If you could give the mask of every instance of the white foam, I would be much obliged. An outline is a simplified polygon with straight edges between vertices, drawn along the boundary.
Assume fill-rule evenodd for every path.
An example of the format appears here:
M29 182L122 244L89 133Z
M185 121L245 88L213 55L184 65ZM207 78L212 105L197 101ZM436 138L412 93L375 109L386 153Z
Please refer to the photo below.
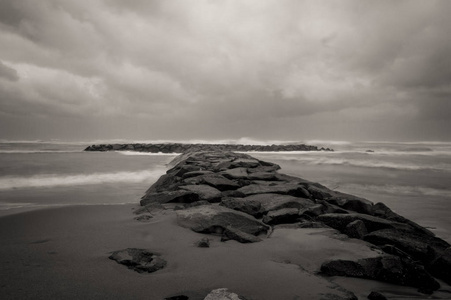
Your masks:
M134 156L138 155L155 156L175 156L181 154L179 153L164 153L160 152L156 153L147 152L129 151L114 151L117 153L124 155L134 155Z
M106 183L113 183L117 182L126 183L142 182L147 181L156 181L165 172L164 168L149 171L146 170L133 172L100 173L70 175L58 174L54 174L36 175L28 177L18 177L16 176L0 177L0 190L6 190L22 188L30 188L49 187L62 186L85 185L92 185Z

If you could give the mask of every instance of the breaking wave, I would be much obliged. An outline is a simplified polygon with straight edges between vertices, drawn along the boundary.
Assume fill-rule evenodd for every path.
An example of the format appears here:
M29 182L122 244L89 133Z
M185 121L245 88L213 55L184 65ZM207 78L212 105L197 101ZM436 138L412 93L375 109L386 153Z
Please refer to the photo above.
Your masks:
M18 177L16 176L0 177L0 190L5 190L23 188L53 187L60 186L89 185L108 183L134 183L148 181L156 181L165 171L164 167L156 170L148 171L147 170L132 172L98 173L87 174L65 175L54 174L38 175L27 177Z

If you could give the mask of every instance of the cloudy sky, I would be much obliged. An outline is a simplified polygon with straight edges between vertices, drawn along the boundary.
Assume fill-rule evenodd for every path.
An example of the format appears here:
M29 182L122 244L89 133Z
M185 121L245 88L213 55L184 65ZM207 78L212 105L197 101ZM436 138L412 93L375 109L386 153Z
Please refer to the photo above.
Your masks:
M0 139L62 139L66 140L113 139L219 139L247 137L258 139L297 140L317 139L330 140L451 140L451 1L388 1L212 0L133 0L0 0Z

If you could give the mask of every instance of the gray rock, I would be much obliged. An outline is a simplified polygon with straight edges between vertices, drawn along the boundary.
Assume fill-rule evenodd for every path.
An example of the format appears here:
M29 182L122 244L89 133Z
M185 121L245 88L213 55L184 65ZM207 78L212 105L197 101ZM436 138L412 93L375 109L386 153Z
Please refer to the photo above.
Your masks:
M438 276L436 277L440 278L448 284L451 285L451 248L447 248L447 249L431 262L429 269L433 275Z
M229 292L227 288L219 288L221 289L216 289L211 291L204 299L205 300L242 300L245 299L241 297L237 294L230 292Z
M432 291L437 290L440 286L438 282L426 272L423 267L410 261L402 259L396 256L382 256L370 258L360 259L356 261L344 260L335 260L323 263L321 267L321 272L326 275L333 276L344 276L371 279L396 284L416 287L423 291Z
M299 209L295 208L284 208L277 210L268 212L268 214L263 217L263 222L270 225L285 224L295 223L298 222L299 218Z
M333 228L345 233L346 227L349 223L359 220L363 222L369 233L370 232L387 228L407 230L411 229L408 225L400 223L394 222L368 215L356 213L342 214L332 213L330 214L324 214L319 216L318 220Z
M210 240L207 238L203 238L196 243L197 247L203 248L207 248L210 247Z
M202 184L198 185L190 185L180 186L179 188L182 190L188 191L194 193L198 195L199 200L205 200L209 202L216 202L220 200L221 196L221 192L217 189L208 185L205 185Z
M378 292L372 291L368 296L367 298L370 300L387 300L387 298L382 294Z
M116 251L111 254L109 258L116 261L117 263L122 264L135 271L141 273L146 272L151 273L163 268L167 265L166 261L157 254L150 252L146 249L128 248L127 249Z
M299 197L305 197L309 194L304 187L296 183L286 182L274 182L271 184L251 184L238 189L241 192L247 195L261 194L272 193L288 195Z
M344 233L348 235L349 237L358 239L362 239L368 232L366 228L365 223L361 220L356 220L354 221L349 223L346 227L344 231Z
M260 202L251 200L246 200L246 198L233 198L229 197L227 198L223 198L221 201L220 205L235 210L240 211L255 217L259 219L262 215L262 205Z
M268 226L247 214L224 207L213 205L208 206L202 206L190 208L185 210L177 211L177 220L179 225L185 227L189 228L196 232L205 233L213 233L222 234L226 228L230 226L236 229L252 235L257 235L261 233L265 233L269 230Z
M260 238L254 235L246 233L242 231L236 229L230 226L228 226L224 231L222 236L221 241L234 240L235 240L241 243L251 243L263 241Z
M248 176L247 169L242 167L238 167L238 168L229 169L224 171L219 174L221 174L225 177L231 179L248 179Z
M202 181L202 182L211 186L221 191L230 190L234 190L240 187L240 185L234 181L230 180L221 175L217 174L213 175L203 176Z
M178 190L176 191L166 191L146 194L145 198L141 198L140 204L143 206L154 203L171 203L175 202L180 203L189 203L201 200L200 197L197 193L191 191L185 190Z

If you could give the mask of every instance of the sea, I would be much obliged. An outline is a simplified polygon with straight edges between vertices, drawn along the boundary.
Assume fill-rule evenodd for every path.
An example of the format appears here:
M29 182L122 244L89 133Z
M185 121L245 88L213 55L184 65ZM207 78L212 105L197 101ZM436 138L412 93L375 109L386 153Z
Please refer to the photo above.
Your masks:
M311 141L299 141L303 143L332 148L336 151L288 152L253 152L247 153L257 158L276 163L282 166L280 172L320 183L331 189L365 198L375 203L383 202L396 212L431 230L438 236L451 243L451 142L383 142ZM110 205L137 204L144 192L168 169L168 165L178 154L146 153L120 151L114 152L83 152L84 148L99 141L79 142L49 141L11 141L1 140L0 145L0 217L32 210L77 205ZM263 141L249 141L248 143L259 144L272 143ZM119 141L101 141L106 143ZM236 143L244 143L239 139ZM132 141L121 141L127 143Z

